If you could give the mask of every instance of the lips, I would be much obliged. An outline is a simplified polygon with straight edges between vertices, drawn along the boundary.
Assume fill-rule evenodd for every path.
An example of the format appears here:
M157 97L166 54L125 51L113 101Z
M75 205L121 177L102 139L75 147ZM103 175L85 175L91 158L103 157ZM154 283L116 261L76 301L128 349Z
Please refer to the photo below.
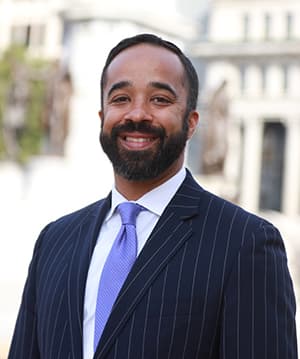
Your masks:
M118 146L122 147L129 151L134 151L147 150L156 145L158 141L163 141L166 135L164 128L152 125L145 121L138 122L128 121L126 123L114 126L112 129L111 134L112 141L116 143L118 142Z
M151 138L137 137L126 136L124 139L126 141L139 143L150 142L154 139Z
M148 134L135 133L134 135L132 134L120 134L119 139L123 146L130 150L145 150L151 147L158 137L155 137Z

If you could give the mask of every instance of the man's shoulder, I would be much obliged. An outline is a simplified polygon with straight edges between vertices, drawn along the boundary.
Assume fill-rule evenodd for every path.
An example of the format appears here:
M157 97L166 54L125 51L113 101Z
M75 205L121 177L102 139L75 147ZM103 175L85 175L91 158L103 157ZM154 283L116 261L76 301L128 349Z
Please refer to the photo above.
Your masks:
M107 212L109 205L109 198L104 198L99 200L74 211L66 214L53 221L47 225L47 228L58 229L58 228L75 227L82 224L87 221L92 221L100 215L101 211Z
M226 229L235 236L245 236L245 238L252 238L264 233L277 233L278 229L261 214L252 212L229 200L221 197L208 191L205 191L205 196L207 196L207 201L210 201L211 205L211 212L216 229L218 225L219 228Z
M202 187L199 183L196 178L191 175L188 175L186 183L188 188L194 195L199 197L199 211L203 213L205 212L209 217L213 217L215 221L219 220L223 222L227 219L229 221L234 225L240 222L247 223L248 226L255 228L272 225L270 222L258 214L250 211L242 207L237 203L234 202L229 199L224 198Z

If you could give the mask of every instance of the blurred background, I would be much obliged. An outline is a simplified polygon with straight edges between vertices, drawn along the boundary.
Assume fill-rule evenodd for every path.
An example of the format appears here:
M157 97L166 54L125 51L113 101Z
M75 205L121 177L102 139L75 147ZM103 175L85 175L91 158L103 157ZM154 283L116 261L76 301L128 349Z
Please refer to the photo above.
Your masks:
M298 303L300 299L300 57L300 0L153 0L147 3L131 0L124 2L112 0L0 0L0 276L0 359L6 359L9 345L34 244L41 229L49 222L64 214L98 199L107 194L112 184L112 170L98 143L100 123L97 114L100 107L100 74L108 51L121 39L138 33L151 32L174 42L185 51L192 60L199 74L201 89L198 108L202 118L197 131L189 144L185 163L197 177L202 186L272 221L280 230L284 238Z

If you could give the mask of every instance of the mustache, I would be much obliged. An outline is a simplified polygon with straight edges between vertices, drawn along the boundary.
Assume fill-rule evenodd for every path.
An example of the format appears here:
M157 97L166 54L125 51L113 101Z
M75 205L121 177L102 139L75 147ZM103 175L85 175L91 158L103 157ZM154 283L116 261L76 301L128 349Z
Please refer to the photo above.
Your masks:
M138 122L129 121L124 124L118 125L112 128L111 135L114 139L118 136L123 132L141 132L149 134L162 139L166 136L166 132L164 128L159 127L151 125L150 123L146 121L142 121Z

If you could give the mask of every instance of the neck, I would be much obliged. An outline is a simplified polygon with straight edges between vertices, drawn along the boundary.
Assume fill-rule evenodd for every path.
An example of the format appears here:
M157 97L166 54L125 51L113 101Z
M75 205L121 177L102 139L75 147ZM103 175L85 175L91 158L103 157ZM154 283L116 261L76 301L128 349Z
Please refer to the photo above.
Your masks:
M115 181L116 189L128 200L136 201L144 195L153 189L159 186L168 180L176 174L182 167L182 162L181 164L167 169L165 172L153 179L146 180L140 181L129 180L115 173Z

